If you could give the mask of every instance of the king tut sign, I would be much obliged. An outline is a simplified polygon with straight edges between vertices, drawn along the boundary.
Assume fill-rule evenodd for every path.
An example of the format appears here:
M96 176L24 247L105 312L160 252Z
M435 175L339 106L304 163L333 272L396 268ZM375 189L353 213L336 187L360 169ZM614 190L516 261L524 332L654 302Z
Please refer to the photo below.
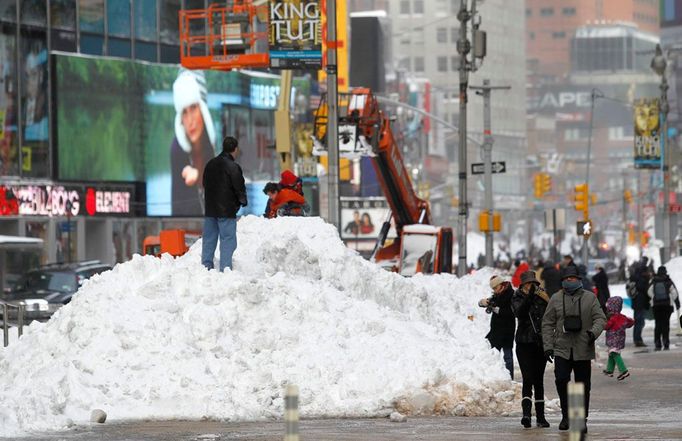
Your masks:
M316 70L321 69L322 49L321 17L319 0L270 0L269 7L269 46L270 64L272 68L287 69L312 69Z

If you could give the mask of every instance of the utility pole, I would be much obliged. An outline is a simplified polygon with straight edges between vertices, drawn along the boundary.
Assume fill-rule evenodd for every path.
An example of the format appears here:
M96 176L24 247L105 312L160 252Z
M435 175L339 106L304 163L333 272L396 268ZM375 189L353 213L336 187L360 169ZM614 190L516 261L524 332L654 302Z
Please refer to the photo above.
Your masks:
M469 0L460 0L460 9L457 16L460 23L459 38L456 46L460 57L459 74L459 141L458 145L459 179L458 251L459 255L457 269L457 275L461 277L467 274L467 264L466 260L468 203L467 196L467 114L468 92L468 80L469 72L477 70L476 59L484 59L486 50L486 37L484 32L477 30L480 23L476 22L476 0L471 0L471 10L468 9ZM472 49L472 44L467 35L467 23L471 20L473 24L472 30L473 48L473 57L470 62L468 57Z
M339 194L339 159L338 136L338 98L336 37L336 0L329 0L326 2L327 18L327 63L326 67L327 79L327 101L328 109L327 130L328 164L327 176L328 180L328 220L340 231Z
M591 92L591 101L590 120L588 138L588 144L586 162L586 184L589 191L591 154L594 117L595 98L602 98L604 95L594 87ZM585 267L588 267L589 253L589 236L584 236L584 244L582 260ZM591 199L590 195L588 191L586 203L588 207ZM583 219L584 221L588 221L590 219Z
M493 251L493 232L494 226L493 219L494 213L492 185L492 151L494 140L491 129L491 90L509 90L512 86L491 86L489 79L483 79L483 86L472 86L471 89L477 90L476 94L482 96L484 101L484 141L483 145L484 159L485 206L485 209L488 214L487 220L488 220L487 230L485 232L485 250L486 266L492 267L494 258Z
M667 62L659 43L656 48L654 57L651 63L652 68L661 78L660 92L661 90L660 107L663 121L662 134L663 147L662 152L663 192L662 216L663 226L663 248L661 251L662 264L664 265L670 260L671 252L671 221L669 200L670 190L670 184L669 161L670 157L668 133L668 121L669 105L667 96L667 92L669 88L666 76Z

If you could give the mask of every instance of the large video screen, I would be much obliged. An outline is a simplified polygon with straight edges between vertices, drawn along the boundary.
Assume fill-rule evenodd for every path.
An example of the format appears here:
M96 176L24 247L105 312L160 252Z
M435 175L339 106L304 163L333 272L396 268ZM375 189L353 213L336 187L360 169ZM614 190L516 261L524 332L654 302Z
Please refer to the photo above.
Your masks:
M279 93L279 77L271 74L241 72L191 71L175 66L123 60L64 55L56 55L57 133L57 166L59 180L92 181L146 181L147 214L151 216L203 216L202 174L204 165L222 149L221 142L225 135L237 136L242 154L239 160L246 174L256 177L277 175L277 160L269 146L274 144L274 111ZM310 83L297 80L292 91L292 103L308 102Z

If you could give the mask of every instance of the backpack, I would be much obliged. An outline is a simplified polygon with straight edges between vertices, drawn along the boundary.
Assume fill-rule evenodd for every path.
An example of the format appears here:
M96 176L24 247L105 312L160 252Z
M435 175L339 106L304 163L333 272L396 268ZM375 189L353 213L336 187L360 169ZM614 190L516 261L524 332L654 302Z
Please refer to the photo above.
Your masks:
M628 296L630 299L634 299L638 294L637 285L635 281L629 280L626 284L626 292Z
M670 306L670 301L669 290L666 283L663 281L656 281L653 285L653 306Z

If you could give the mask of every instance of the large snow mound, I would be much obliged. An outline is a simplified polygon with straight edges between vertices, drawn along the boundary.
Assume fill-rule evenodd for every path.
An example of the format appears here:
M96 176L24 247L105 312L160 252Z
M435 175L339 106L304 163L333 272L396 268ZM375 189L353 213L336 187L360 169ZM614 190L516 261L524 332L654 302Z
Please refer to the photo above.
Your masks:
M405 278L382 270L343 245L335 228L316 218L286 218L270 220L249 216L238 221L238 248L234 257L235 271L207 271L200 263L200 241L182 258L139 256L87 281L70 304L59 310L47 324L33 323L19 341L0 352L0 435L17 436L35 431L53 430L87 422L91 409L102 408L113 419L198 419L255 420L283 416L283 387L290 381L300 387L300 409L303 417L385 416L395 409L414 414L490 415L512 411L519 386L510 381L499 352L490 349L484 336L489 326L485 313L474 304L488 292L489 271L460 279L451 275Z

